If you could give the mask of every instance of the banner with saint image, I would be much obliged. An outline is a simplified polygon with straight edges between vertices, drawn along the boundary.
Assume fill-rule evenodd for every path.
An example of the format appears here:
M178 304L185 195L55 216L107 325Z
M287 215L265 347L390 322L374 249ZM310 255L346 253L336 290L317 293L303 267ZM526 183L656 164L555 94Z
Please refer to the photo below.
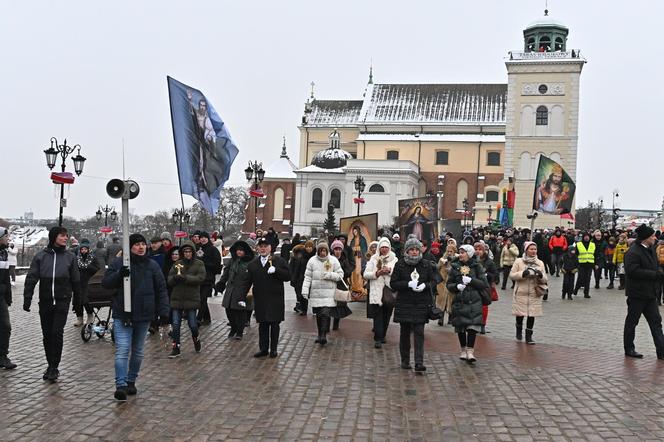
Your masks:
M546 214L559 215L565 214L571 212L574 195L576 187L575 183L562 167L559 163L541 154L538 166L535 182L533 201L533 209Z

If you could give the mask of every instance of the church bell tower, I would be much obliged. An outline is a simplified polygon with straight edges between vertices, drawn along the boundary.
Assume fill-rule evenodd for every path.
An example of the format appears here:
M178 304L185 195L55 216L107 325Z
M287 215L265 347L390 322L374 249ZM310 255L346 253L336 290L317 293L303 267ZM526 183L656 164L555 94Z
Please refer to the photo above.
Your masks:
M524 43L522 51L510 51L505 62L508 74L506 122L505 157L503 188L507 187L509 179L513 178L515 194L513 225L519 227L529 227L531 222L526 216L532 213L535 178L540 155L544 155L560 163L570 177L576 182L579 103L579 84L581 71L586 62L578 49L569 49L567 41L569 30L564 24L551 18L546 10L544 17L530 24L523 32ZM535 228L549 228L561 225L566 226L567 220L561 220L559 215L548 215L539 213L535 223Z

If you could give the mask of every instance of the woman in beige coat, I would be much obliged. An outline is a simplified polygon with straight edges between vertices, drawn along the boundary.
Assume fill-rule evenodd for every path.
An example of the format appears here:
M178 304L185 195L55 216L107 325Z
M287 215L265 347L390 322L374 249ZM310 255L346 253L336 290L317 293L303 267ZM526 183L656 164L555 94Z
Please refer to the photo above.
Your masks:
M437 286L436 306L441 310L448 315L448 324L449 324L452 307L452 303L454 299L454 294L449 291L446 286L448 276L452 261L458 258L457 247L449 242L444 255L440 259L438 263L438 270L441 277L441 281ZM444 317L438 320L438 326L444 326Z
M542 305L542 297L548 289L547 282L547 275L542 261L537 258L537 246L534 242L527 241L524 245L524 256L515 260L510 273L510 278L516 283L513 296L512 312L516 317L516 340L522 340L523 322L524 315L527 318L526 323L526 343L532 345L536 344L532 339L535 317L543 316Z

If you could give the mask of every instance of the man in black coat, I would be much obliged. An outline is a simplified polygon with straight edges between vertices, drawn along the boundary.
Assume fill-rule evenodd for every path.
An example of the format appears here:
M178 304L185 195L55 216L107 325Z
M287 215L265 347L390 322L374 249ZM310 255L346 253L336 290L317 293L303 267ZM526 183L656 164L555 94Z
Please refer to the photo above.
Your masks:
M626 280L625 285L625 294L627 298L628 313L625 320L624 331L624 345L625 355L629 357L642 358L642 354L636 352L634 344L635 329L642 314L646 319L650 328L656 349L658 359L664 359L664 336L662 330L662 321L657 302L657 287L664 278L664 272L659 267L657 258L653 246L657 242L654 230L650 227L643 224L635 230L637 237L626 253L624 260Z
M280 330L280 324L284 319L285 304L284 299L284 283L290 280L290 273L286 261L279 257L271 255L271 245L264 237L258 239L257 248L259 256L249 263L248 270L251 283L253 285L254 307L256 319L259 324L259 351L253 357L263 357L268 355L272 358L277 357L277 348Z
M12 303L11 281L9 271L9 265L7 248L9 239L9 234L6 228L0 226L0 368L7 369L13 369L17 366L7 356L9 348L9 343L11 332L11 326L8 308Z
M206 272L206 277L204 282L200 287L200 298L201 306L196 319L203 325L209 325L211 321L210 311L206 300L211 297L216 275L221 273L222 268L221 259L221 255L219 251L210 241L209 233L202 231L199 234L200 248L197 253L198 259L202 260L205 266Z

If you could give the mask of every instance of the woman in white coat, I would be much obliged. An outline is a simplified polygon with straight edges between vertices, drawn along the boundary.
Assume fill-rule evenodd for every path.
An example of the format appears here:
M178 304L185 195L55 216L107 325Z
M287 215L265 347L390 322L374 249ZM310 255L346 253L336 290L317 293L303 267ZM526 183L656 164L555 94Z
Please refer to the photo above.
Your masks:
M326 242L319 242L316 249L316 255L310 258L306 266L302 288L302 295L309 299L308 303L316 317L318 332L318 337L315 342L323 346L327 343L326 335L329 328L331 314L337 306L334 296L337 281L343 279L343 271L339 262L336 257L330 255L329 247Z
M384 237L379 240L377 248L378 252L371 257L367 263L363 277L369 281L370 288L369 293L369 298L367 310L367 316L373 319L374 341L374 348L380 349L385 341L386 333L394 308L394 302L384 303L383 294L384 290L391 290L390 284L391 274L394 267L398 260L394 252L391 251L391 244L388 238Z

